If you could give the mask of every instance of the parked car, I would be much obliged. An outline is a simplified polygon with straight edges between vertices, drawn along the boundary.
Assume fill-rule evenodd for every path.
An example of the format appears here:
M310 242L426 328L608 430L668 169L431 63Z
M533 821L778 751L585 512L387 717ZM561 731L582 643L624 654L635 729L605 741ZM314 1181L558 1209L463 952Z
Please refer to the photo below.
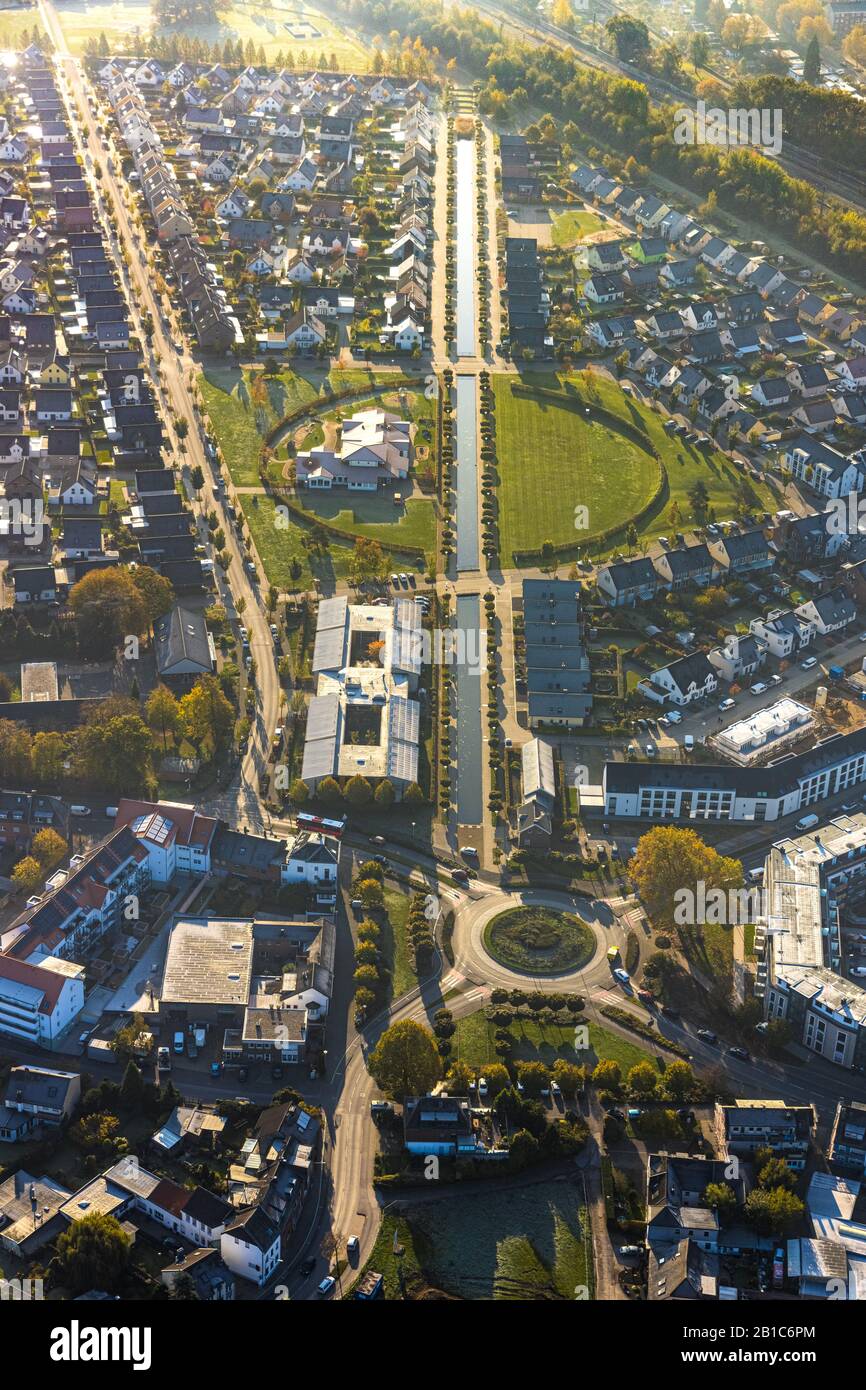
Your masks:
M326 1276L320 1283L317 1288L317 1293L320 1298L328 1297L332 1292L335 1286L336 1282L335 1278L331 1276Z
M347 1258L351 1261L357 1259L360 1249L360 1245L359 1238L354 1235L348 1238L346 1249L347 1253Z
M713 1045L718 1045L718 1038L716 1034L710 1030L701 1028L696 1030L698 1038L707 1043Z
M764 681L759 681L750 686L750 693L757 696L761 695L767 691L768 686Z
M739 1046L731 1046L727 1048L728 1054L744 1062L751 1062L751 1056L746 1048Z
M813 657L809 657L801 663L801 669L806 670L813 669L817 664L817 658Z
M718 707L721 712L725 712L735 707L736 701L732 698L729 697L721 701Z

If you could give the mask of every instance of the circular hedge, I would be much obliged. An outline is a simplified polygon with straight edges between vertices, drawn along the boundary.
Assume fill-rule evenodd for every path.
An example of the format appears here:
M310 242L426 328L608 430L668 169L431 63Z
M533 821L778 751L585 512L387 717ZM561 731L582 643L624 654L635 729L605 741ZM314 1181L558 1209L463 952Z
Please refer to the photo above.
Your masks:
M591 929L574 916L543 907L522 906L501 912L486 924L483 935L484 948L493 959L507 968L526 974L548 975L573 971L582 968L592 957L595 947L595 938Z

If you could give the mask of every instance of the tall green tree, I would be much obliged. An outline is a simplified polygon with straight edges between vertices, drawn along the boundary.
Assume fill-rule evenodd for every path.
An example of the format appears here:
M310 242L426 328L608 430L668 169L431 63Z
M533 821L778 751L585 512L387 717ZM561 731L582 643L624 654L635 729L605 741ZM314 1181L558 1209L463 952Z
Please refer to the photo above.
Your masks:
M402 1101L408 1096L423 1095L429 1091L441 1075L441 1064L432 1033L411 1019L405 1019L393 1025L385 1031L368 1059L368 1069L381 1090L394 1100Z
M94 1212L75 1221L56 1239L56 1254L49 1267L49 1280L55 1286L61 1286L76 1294L92 1289L115 1291L121 1286L128 1266L131 1242L115 1217L98 1212Z

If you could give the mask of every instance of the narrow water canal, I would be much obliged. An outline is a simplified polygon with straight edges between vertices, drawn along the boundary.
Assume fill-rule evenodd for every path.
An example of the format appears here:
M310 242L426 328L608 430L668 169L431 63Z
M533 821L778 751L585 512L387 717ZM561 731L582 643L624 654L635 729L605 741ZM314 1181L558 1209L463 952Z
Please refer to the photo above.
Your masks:
M457 330L456 341L458 357L475 357L476 347L475 176L476 170L475 141L470 139L461 138L456 140L456 318Z
M480 658L480 600L478 595L458 595L456 604L457 646L458 660L456 672L457 776L457 821L463 825L481 825L483 812L481 687L482 665Z
M478 401L477 380L474 375L463 374L456 377L456 459L455 482L456 532L456 565L458 573L479 570L477 446L477 421Z

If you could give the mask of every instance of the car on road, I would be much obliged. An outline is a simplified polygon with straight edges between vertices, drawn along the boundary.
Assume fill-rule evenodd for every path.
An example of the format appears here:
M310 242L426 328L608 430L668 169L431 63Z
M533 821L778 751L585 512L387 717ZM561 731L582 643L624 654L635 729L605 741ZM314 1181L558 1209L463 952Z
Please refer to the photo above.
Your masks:
M645 746L645 752L648 757L654 757L656 754L656 750L654 745L648 742Z
M302 1277L308 1277L314 1270L316 1263L316 1257L309 1257L302 1261L299 1267L299 1272Z
M630 977L627 971L620 967L616 967L612 972L615 979L619 982L624 985L630 984Z
M697 1037L708 1044L714 1045L718 1045L718 1038L716 1034L710 1030L701 1028L696 1030Z
M861 642L866 642L866 632L861 632L858 636L858 640Z
M736 701L732 698L726 698L720 702L718 707L721 712L725 712L735 707Z
M635 1245L626 1245L621 1247L619 1252L620 1256L627 1256L640 1255L642 1252L642 1247Z
M481 1076L478 1081L477 1086L478 1095L481 1099L486 1098L488 1091L488 1084L485 1077Z
M239 636L242 642L247 642L249 636L248 631L246 627L240 624L238 631L239 631Z
M813 657L809 657L801 663L801 670L812 670L817 664L817 658Z
M160 1046L157 1051L157 1067L160 1072L171 1070L171 1055L168 1046Z
M451 871L451 875L452 879L460 883L469 883L469 875L466 869L457 868Z
M331 1294L336 1284L335 1278L331 1276L326 1276L319 1284L317 1288L317 1293L320 1298L326 1298Z
M389 863L387 857L381 853L377 853L372 856L373 861L381 866L385 866Z
M730 1046L727 1050L729 1055L745 1062L751 1062L751 1056L746 1048L739 1046Z
M383 845L386 844L386 840L384 836L380 835L374 835L370 837L372 843L379 845Z
M782 683L784 678L782 674L778 673L773 673L769 678L770 683L774 685L778 685Z
M279 636L279 630L277 625L271 622L270 627L270 631L271 635L274 640L278 640Z
M348 1239L346 1248L347 1256L350 1261L356 1260L359 1254L360 1248L359 1238L354 1235Z
M238 1076L238 1080L241 1082L246 1082L248 1075L248 1068L243 1065L239 1067Z
M277 1080L283 1079L284 1071L283 1065L279 1063L275 1063L272 1067L271 1072L272 1079Z
M560 1085L554 1080L552 1080L550 1088L551 1094L554 1099L558 1101L561 1099L562 1093Z
M767 682L759 681L750 686L750 693L757 696L761 695L767 691L768 687Z

